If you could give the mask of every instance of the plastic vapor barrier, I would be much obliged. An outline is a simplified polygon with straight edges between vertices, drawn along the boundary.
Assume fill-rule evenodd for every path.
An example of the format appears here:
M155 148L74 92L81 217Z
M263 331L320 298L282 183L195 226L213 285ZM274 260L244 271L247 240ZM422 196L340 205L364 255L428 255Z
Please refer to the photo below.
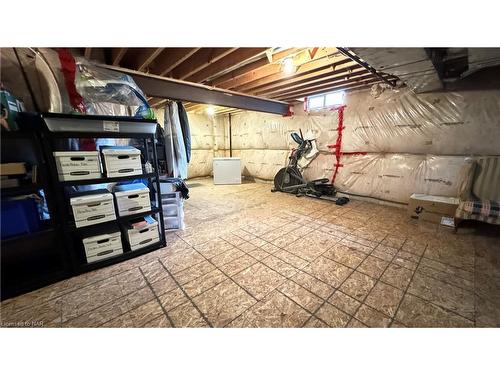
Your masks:
M346 104L341 152L362 152L366 155L342 155L341 164L335 184L340 191L403 203L407 203L410 195L416 193L449 196L458 196L464 179L471 173L471 161L475 155L500 155L500 91L472 91L416 94L408 89L388 90L379 85L375 89L346 94ZM338 120L337 111L306 113L298 106L292 118L254 112L244 112L232 116L232 140L233 156L241 156L243 175L271 181L277 171L285 165L290 150L296 146L289 134L300 129L305 134L309 129L315 135L320 153L303 173L309 180L322 177L332 178L335 159L326 146L336 142ZM227 136L224 149L229 149Z

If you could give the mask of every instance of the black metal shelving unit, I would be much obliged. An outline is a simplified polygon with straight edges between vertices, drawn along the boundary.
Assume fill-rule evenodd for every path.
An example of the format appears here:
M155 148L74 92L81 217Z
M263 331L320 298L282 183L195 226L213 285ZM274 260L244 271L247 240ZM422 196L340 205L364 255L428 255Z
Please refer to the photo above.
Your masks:
M40 117L34 114L24 114L17 120L23 130L15 131L2 131L0 136L2 145L2 162L26 162L37 165L37 181L33 183L28 182L19 186L1 189L2 200L25 195L38 194L41 189L46 199L50 219L41 221L41 227L39 231L20 235L1 240L1 300L7 299L64 279L71 275L71 266L64 248L61 243L62 229L59 219L59 214L47 167L47 159L44 154L41 138L41 124Z
M48 167L53 187L56 197L56 203L60 208L60 219L63 230L65 243L71 261L73 274L77 274L107 266L156 250L166 245L163 215L161 204L160 182L157 153L155 145L156 121L124 117L58 114L44 113L42 117L45 129L42 133L42 143L48 159ZM59 181L56 164L52 153L56 151L67 151L60 148L65 139L106 138L129 139L134 140L134 147L140 148L142 157L150 162L153 168L153 172L130 176L106 177L68 181ZM116 220L79 228L75 225L69 198L71 190L83 186L123 182L141 180L146 181L150 191L151 210L144 212L121 217L116 214ZM83 238L108 232L117 229L121 231L123 254L101 260L91 263L87 263L82 240ZM149 215L155 217L159 225L159 242L137 250L132 251L126 239L124 225L127 221Z

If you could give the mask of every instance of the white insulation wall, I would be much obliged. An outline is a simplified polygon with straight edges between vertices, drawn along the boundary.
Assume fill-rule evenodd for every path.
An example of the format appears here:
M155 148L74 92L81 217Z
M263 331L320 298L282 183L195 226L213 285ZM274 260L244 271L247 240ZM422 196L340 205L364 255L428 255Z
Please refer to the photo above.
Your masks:
M406 203L413 192L449 196L458 196L465 176L469 175L472 155L500 155L500 91L474 91L416 94L406 88L398 90L369 90L346 94L342 152L366 152L366 155L343 155L341 161L343 165L339 170L335 183L336 187L344 192L397 202ZM335 143L337 136L338 112L327 112L306 114L297 106L295 116L289 117L251 112L244 112L232 116L232 138L233 156L241 156L244 175L272 181L276 172L285 165L289 151L295 146L289 134L301 128L304 134L308 129L315 133L320 153L303 174L308 178L332 177L335 159L326 146ZM226 122L225 150L229 148L227 134L227 116L214 120L218 123Z

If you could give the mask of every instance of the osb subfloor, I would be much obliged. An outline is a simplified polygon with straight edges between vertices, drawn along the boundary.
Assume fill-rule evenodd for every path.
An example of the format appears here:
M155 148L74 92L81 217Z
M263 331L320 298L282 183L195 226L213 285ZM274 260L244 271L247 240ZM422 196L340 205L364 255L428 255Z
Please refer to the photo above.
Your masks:
M337 206L330 202L270 192L270 185L251 183L235 186L214 186L209 179L191 181L191 197L185 204L186 230L168 234L168 247L129 261L72 278L2 303L2 324L8 327L23 321L27 325L51 327L246 327L499 327L500 254L498 234L481 234L480 229L466 229L456 234L435 225L410 222L405 210L354 200L345 206Z

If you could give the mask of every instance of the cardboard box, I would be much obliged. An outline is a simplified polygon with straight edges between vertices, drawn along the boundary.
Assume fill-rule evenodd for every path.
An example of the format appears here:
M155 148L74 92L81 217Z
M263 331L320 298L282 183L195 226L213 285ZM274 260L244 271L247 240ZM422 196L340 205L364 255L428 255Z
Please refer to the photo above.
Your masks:
M448 225L450 221L449 218L454 218L456 209L457 209L459 202L459 198L419 194L412 194L409 201L408 212L411 218L421 220L447 225Z
M21 175L26 174L26 163L22 162L17 162L19 163L2 163L0 166L0 173L2 176L15 175Z

